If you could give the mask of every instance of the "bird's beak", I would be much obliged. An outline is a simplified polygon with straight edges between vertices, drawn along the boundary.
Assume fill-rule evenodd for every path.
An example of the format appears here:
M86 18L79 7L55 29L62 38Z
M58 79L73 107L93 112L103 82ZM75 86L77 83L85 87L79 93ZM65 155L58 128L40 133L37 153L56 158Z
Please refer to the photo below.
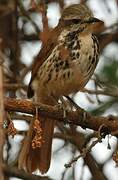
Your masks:
M91 20L89 21L94 22L104 22L96 18L93 17L89 19Z
M88 25L87 27L89 30L90 31L95 34L101 33L104 29L104 22L103 21L93 17L89 18L88 21L87 19L85 23L89 24Z
M89 18L89 19L84 21L83 23L95 23L93 22L98 23L96 22L100 23L103 23L103 21L98 19L94 17L93 17Z

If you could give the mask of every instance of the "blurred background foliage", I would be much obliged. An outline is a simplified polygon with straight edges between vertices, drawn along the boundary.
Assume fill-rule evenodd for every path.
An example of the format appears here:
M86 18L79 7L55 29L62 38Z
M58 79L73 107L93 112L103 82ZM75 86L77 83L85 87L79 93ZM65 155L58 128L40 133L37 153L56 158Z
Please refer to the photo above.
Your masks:
M110 114L114 115L118 115L118 40L118 1L116 0L65 0L36 0L0 0L0 50L4 59L4 79L5 95L9 97L20 98L27 98L27 92L26 94L27 87L30 77L30 73L33 62L38 56L42 43L40 37L45 36L51 28L56 26L60 17L63 8L73 3L86 3L97 17L105 21L105 27L99 38L101 49L100 61L93 77L91 81L87 84L86 89L82 92L72 95L73 100L83 108L90 112L95 116L102 115L106 116ZM68 169L64 169L64 164L67 163L80 153L85 144L89 145L96 136L96 132L90 130L67 126L62 123L57 123L57 128L54 135L53 158L51 168L48 174L51 178L57 180L76 179L85 180L101 178L101 179L116 180L118 179L118 170L115 166L115 162L113 162L112 157L113 153L117 150L117 138L113 137L110 137L110 150L106 149L109 143L107 138L101 143L96 145L86 159L79 159L78 162ZM16 135L14 139L10 138L7 138L6 142L6 152L5 161L12 165L17 166L17 162L20 144L20 142L24 136L28 128L28 123L17 113L10 116L18 130L18 135Z

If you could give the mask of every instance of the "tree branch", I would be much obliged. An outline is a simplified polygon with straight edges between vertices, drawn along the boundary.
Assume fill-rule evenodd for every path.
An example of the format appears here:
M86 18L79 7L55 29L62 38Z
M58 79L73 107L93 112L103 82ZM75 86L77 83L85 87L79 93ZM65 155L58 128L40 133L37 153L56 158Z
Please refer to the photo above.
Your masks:
M66 135L61 133L56 132L54 137L65 140L70 142L77 147L77 149L81 152L83 148L85 148L84 146L86 139L85 137L76 131L74 131L74 134L70 134L72 133L67 129L66 130ZM84 158L84 160L90 171L94 179L106 180L106 178L104 174L101 170L99 165L94 158L90 152L88 152Z
M39 115L42 116L47 117L47 116L53 119L58 119L56 120L62 121L66 123L78 125L84 128L89 128L94 130L98 130L100 126L102 126L104 125L109 133L114 132L112 131L117 131L118 127L118 116L111 116L111 115L107 117L97 116L93 116L89 113L79 107L78 107L77 111L68 112L66 118L63 118L63 111L61 110L57 107L49 106L42 104L35 104L28 100L17 99L11 98L5 98L4 102L5 104L5 110L10 111L14 111L31 114L35 114L36 107L38 106L39 108ZM116 134L115 134L116 136L118 135Z
M31 173L26 173L25 171L17 169L16 167L10 167L5 165L1 166L3 167L3 170L6 176L11 177L15 177L22 178L24 180L51 180L51 179L47 177L42 177L37 175L29 174Z
M3 162L3 148L4 144L5 136L3 129L4 114L4 98L3 83L3 69L2 65L3 61L2 55L0 50L0 179L3 180L4 180L4 176L1 166Z

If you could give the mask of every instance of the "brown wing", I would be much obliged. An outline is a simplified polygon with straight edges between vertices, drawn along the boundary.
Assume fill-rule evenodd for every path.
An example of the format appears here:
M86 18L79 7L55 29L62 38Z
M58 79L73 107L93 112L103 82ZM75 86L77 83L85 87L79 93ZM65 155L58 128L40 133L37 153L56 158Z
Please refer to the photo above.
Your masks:
M34 93L32 88L31 85L32 82L35 78L37 74L38 70L44 61L48 58L55 46L57 42L58 37L61 31L61 27L60 29L58 25L57 27L50 32L48 32L49 34L47 40L45 40L45 42L42 47L42 48L39 53L35 59L33 64L32 66L32 70L31 79L28 87L27 94L28 98L29 98L33 97Z

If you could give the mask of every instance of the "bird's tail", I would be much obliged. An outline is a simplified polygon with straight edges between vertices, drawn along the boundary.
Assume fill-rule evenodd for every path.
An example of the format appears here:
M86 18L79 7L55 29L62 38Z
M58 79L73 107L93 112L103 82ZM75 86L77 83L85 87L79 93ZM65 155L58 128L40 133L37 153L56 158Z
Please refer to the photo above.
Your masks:
M35 129L34 125L35 121L30 124L29 130L25 139L23 145L20 155L19 160L19 169L24 168L26 171L31 172L36 171L34 170L39 169L42 174L46 173L48 170L50 166L51 159L52 143L54 128L55 121L50 119L51 118L44 118L42 117L39 121L40 123L41 133L37 131L37 138L36 135ZM38 145L41 147L32 147L36 145L34 144L33 143L33 139L35 139L34 143L37 143L36 141L38 140L38 143L40 143L42 143ZM43 142L39 142L40 140L41 137L41 141L43 141ZM38 120L40 117L39 115L39 117ZM39 134L39 138L38 136Z

